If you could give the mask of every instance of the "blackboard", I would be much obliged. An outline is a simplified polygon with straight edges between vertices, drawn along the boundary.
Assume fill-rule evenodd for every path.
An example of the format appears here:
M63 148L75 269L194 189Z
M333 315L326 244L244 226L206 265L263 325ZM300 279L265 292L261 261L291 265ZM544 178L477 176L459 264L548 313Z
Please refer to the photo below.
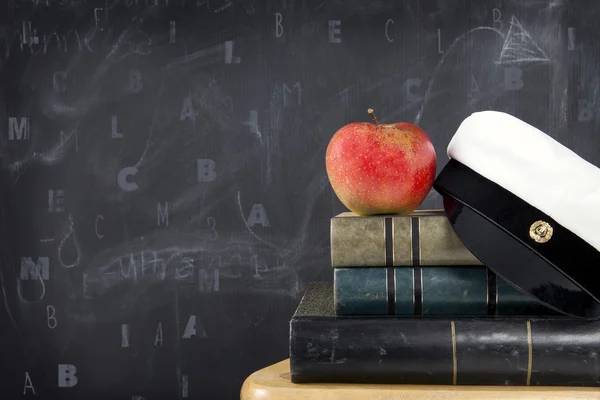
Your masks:
M329 258L329 218L345 210L330 188L324 165L325 148L335 131L349 122L370 120L366 108L373 107L380 123L407 121L420 125L436 145L439 172L447 160L446 145L461 121L474 111L490 109L508 112L543 130L596 166L600 161L598 2L551 0L509 1L173 0L10 0L0 3L0 150L2 173L0 296L0 398L80 398L142 399L183 398L235 399L248 374L287 357L289 320L308 282L333 279ZM441 200L433 190L420 208L440 208Z

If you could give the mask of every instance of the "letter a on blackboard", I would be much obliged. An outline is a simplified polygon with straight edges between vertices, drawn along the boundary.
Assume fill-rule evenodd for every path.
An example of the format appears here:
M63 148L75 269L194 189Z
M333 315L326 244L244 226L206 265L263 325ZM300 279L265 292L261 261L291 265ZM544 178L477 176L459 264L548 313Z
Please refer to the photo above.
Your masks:
M201 323L199 325L197 330L197 320L196 315L190 315L185 329L182 338L187 339L191 338L192 336L207 337L207 335Z
M28 373L29 372L25 372L25 383L23 393L23 395L27 394L27 390L30 389L32 394L35 395L36 395L35 389L34 388L30 377Z
M162 322L159 322L158 325L156 333L155 341L155 345L156 347L159 343L162 348L163 343L163 339Z
M264 227L269 227L270 225L265 208L262 204L254 204L247 221L248 226L251 227L256 224L260 224Z
M180 115L180 121L184 121L184 120L188 119L192 121L195 121L195 113L192 102L190 97L185 97L187 98L184 98Z

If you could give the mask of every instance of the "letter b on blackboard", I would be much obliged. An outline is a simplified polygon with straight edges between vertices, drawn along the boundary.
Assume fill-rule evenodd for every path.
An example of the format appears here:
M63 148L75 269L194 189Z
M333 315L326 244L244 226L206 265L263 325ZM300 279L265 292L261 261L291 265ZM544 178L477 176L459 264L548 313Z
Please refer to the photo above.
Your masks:
M58 387L73 387L77 385L78 379L76 375L77 369L74 365L66 364L58 364Z
M197 176L198 182L210 182L216 179L217 174L215 170L216 164L212 159L197 159Z

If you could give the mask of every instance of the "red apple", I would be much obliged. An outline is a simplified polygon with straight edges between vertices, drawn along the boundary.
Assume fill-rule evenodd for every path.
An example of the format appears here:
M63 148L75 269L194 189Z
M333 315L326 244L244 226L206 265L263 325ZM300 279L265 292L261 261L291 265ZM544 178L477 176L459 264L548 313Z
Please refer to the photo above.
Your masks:
M368 109L375 123L359 122L351 123L340 128L331 139L326 152L326 171L334 191L343 204L349 209L359 215L387 214L405 214L414 211L423 201L432 187L436 172L436 155L434 147L426 133L415 124L404 122L389 124L379 124L371 109Z

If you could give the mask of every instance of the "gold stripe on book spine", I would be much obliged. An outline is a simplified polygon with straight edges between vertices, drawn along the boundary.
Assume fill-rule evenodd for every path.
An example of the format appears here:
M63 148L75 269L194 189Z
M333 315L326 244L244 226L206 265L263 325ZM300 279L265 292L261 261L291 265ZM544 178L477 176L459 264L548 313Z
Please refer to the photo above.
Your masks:
M412 218L409 216L397 216L392 219L392 236L393 240L392 244L393 248L393 266L413 266L412 239Z
M457 385L457 368L456 343L456 339L455 322L451 320L451 324L452 346L452 350L453 372L453 385Z
M482 265L480 261L464 246L453 230L445 214L438 215L424 216L419 217L419 221L420 259L420 265L425 266L448 265Z
M423 269L421 268L419 268L420 275L421 289L421 315L423 315L424 301L424 296L423 298L424 290L423 273Z
M333 267L358 267L385 266L386 262L385 231L385 218L378 216L359 216L353 213L343 213L331 219L330 224L331 256L331 263Z
M527 372L526 385L528 386L530 385L532 369L532 342L531 323L528 319L526 323L527 327L527 332L528 354L528 365Z
M419 266L423 266L422 259L422 251L423 247L421 241L421 232L422 226L421 222L422 218L417 218L416 223L417 227L416 232L418 236L418 240L420 240L416 244L418 247L418 262ZM421 272L421 282L423 282L422 277L422 269Z
M417 296L415 288L415 278L416 268L413 268L412 271L412 281L413 305L413 310L415 309L416 297Z

